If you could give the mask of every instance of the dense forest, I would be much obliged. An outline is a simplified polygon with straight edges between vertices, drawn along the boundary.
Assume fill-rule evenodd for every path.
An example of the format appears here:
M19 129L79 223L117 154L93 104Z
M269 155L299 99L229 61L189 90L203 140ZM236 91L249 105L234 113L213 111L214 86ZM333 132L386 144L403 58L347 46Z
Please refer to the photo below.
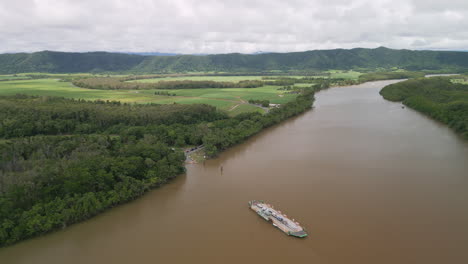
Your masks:
M185 158L183 153L174 151L167 145L150 136L139 139L128 137L93 135L79 135L75 136L38 136L0 142L1 161L0 232L0 245L7 245L23 239L45 233L56 228L62 228L68 225L88 218L112 206L134 199L149 189L167 181L184 171L182 164Z
M115 53L99 52L77 53L60 52L46 51L30 53L0 54L0 74L41 72L46 73L73 73L96 72L116 72L127 71L141 63L147 58L143 56Z
M136 198L148 190L164 183L184 172L183 164L185 157L179 147L204 144L206 155L213 157L228 147L241 142L265 128L306 110L312 106L315 91L326 86L312 86L301 90L296 100L270 110L268 114L246 113L231 117L211 106L205 105L134 105L100 101L94 102L48 97L38 97L19 95L0 98L0 247L28 238L43 234L89 218L109 208Z
M196 56L192 55L162 56L148 56L100 52L78 53L70 53L46 51L33 53L4 54L0 55L0 74L9 74L30 72L66 73L89 72L115 72L138 73L212 72L257 72L280 71L316 71L334 69L346 70L362 68L366 69L389 68L396 67L408 70L441 70L454 71L468 69L468 52L395 50L382 47L374 49L359 48L347 50L343 49L325 50L285 53L271 53L251 55L243 54L225 54Z
M52 97L32 97L19 95L12 97L0 97L0 138L9 138L40 135L55 135L100 133L107 130L111 131L126 126L144 126L152 124L189 124L225 118L224 114L215 110L214 106L195 104L169 104L165 105L157 104L144 105L132 104L122 104L118 102L106 102L102 101L92 102Z
M464 137L468 139L468 85L464 84L454 83L447 77L433 77L429 78L422 78L409 80L390 85L383 88L380 93L385 99L393 101L401 101L406 105L431 117L446 124Z

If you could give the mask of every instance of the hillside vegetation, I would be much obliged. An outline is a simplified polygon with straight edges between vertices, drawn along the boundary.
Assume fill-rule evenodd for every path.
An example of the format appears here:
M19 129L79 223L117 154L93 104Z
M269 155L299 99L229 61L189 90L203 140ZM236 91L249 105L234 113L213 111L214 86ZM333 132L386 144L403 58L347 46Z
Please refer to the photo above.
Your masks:
M381 47L376 49L369 49L359 48L347 50L343 49L327 50L321 50L287 53L272 53L252 55L240 54L226 54L195 56L191 55L167 56L147 56L100 52L78 53L70 53L46 51L33 53L5 54L0 55L0 74L9 74L27 72L67 73L86 72L118 72L151 73L200 72L258 72L281 71L325 70L334 69L350 69L365 68L369 69L398 67L409 70L459 70L468 68L468 53L464 52L440 51L425 51L395 50Z
M464 84L456 83L451 82L450 78L444 77L426 78L414 79L390 85L383 88L380 93L385 99L393 101L401 101L406 105L431 117L448 125L453 129L468 139L468 85Z
M143 56L114 53L100 52L78 53L57 52L49 51L43 51L34 53L0 54L0 73L4 74L21 73L41 72L50 73L65 73L100 72L104 71L109 72L115 72L126 71L140 64L146 58Z

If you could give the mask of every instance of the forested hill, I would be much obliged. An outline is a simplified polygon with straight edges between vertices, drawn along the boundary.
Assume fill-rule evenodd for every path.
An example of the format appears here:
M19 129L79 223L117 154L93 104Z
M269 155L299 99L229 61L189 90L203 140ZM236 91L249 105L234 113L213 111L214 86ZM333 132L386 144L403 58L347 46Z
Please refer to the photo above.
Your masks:
M0 74L26 73L30 72L59 73L94 72L115 72L128 71L142 62L146 57L142 56L116 53L100 52L76 53L45 51L40 52L30 53L0 54Z
M4 54L0 55L0 74L8 74L28 72L67 73L84 72L121 72L144 73L162 73L198 71L241 72L256 72L278 70L288 71L295 70L319 70L338 69L373 68L382 67L386 68L397 67L409 70L437 70L444 69L453 70L468 69L468 52L440 51L427 51L395 50L382 47L374 49L359 48L347 50L343 49L327 50L318 50L302 52L284 53L272 53L251 55L241 54L225 54L197 56L193 55L161 56L146 56L105 52L71 53L46 51L33 53Z

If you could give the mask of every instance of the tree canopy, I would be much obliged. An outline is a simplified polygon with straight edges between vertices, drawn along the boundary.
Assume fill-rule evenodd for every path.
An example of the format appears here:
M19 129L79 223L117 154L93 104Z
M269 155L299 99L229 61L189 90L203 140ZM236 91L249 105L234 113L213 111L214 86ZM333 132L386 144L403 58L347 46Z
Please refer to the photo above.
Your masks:
M406 105L448 125L466 138L468 138L468 85L451 82L450 78L446 77L433 77L425 78L413 79L401 82L384 87L379 93L386 99L393 101L401 101Z

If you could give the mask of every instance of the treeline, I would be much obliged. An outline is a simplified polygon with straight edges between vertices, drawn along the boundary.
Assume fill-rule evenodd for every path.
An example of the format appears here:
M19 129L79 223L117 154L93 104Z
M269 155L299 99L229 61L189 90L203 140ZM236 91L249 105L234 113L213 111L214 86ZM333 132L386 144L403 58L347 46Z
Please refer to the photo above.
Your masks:
M67 99L55 97L37 97L19 95L11 97L0 97L0 138L9 138L39 135L82 134L99 133L110 131L126 126L142 126L154 124L191 124L203 121L213 121L227 116L217 110L213 106L198 104L149 104L145 105L131 104L122 104L118 102L90 101Z
M293 85L297 83L315 83L319 81L325 79L323 78L303 77L302 78L286 77L263 77L264 84L267 85L271 85L284 86Z
M399 79L403 79L418 78L423 77L426 75L422 72L402 71L394 71L390 72L380 72L366 73L360 76L359 77L359 82L363 83L364 82L382 80Z
M32 79L26 76L0 76L0 82L14 81L27 80Z
M321 77L330 77L331 74L327 72L310 70L306 71L279 72L262 71L244 72L223 72L203 73L202 76L211 76L215 77L224 76L262 76L262 80L267 80L276 79L280 76L288 77L291 76L303 76L310 77L314 76ZM163 74L132 74L121 78L125 81L149 79L165 78L170 77L193 77L200 76L200 73L167 73Z
M357 85L365 82L381 80L400 79L405 79L425 77L423 72L399 71L389 71L387 72L375 72L365 73L360 76L357 80L351 79L340 78L308 77L297 78L291 77L264 77L263 80L265 85L274 85L285 86L285 90L286 90L295 84L306 84L308 83L313 84L319 87L330 87L331 85L338 86Z
M339 78L309 77L296 78L292 77L280 77L263 77L264 84L267 85L284 86L278 90L292 90L295 84L310 84L315 86L319 89L323 89L328 88L332 85L340 86L345 82L351 81L353 85L356 83L352 80L348 80Z
M443 77L426 78L414 79L390 85L383 88L379 93L386 99L392 101L401 101L406 105L435 119L446 124L453 129L468 139L468 85L452 83L449 78Z
M164 81L144 83L142 82L125 82L126 78L108 77L99 77L95 78L88 78L71 81L76 86L91 89L97 89L114 90L123 89L127 90L136 89L187 89L210 88L255 88L263 86L263 82L258 80L245 80L237 82L226 82L208 81L210 80L202 81L183 80L177 81Z
M268 100L258 100L250 99L248 102L251 104L261 105L263 107L269 107L270 101Z
M176 94L174 93L170 93L166 91L157 91L153 94L163 96L176 96Z

